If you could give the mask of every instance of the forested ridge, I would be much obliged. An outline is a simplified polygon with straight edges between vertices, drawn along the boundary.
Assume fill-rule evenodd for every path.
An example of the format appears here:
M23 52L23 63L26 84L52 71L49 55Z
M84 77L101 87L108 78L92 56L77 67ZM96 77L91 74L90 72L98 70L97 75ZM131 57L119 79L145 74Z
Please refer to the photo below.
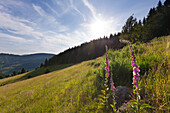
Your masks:
M112 33L109 38L107 37L106 37L91 41L88 43L84 43L79 46L69 49L68 49L65 51L57 55L56 55L50 59L49 60L45 66L56 64L70 64L77 63L82 61L89 60L102 56L105 52L105 48L106 44L110 49L119 49L123 47L125 45L123 44L119 41L118 35L114 35L113 37Z

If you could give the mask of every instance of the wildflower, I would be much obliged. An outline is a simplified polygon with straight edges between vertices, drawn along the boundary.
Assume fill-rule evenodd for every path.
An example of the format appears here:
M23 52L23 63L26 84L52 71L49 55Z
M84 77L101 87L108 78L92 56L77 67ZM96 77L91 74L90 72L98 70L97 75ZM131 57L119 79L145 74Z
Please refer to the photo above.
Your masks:
M115 88L116 89L114 85L114 83L112 79L112 77L110 77L110 81L111 89L113 92Z
M140 79L139 80L140 73L139 75L140 70L138 65L136 63L136 57L134 55L133 51L131 50L131 62L132 60L131 65L133 68L133 80L132 84L134 84L137 89L138 87L138 82ZM131 48L131 46L129 47Z
M106 47L106 58L105 62L106 66L105 69L107 73L107 77L109 77L110 73L109 75L109 62L108 55L107 51L108 53L107 49L107 45ZM114 83L112 79L112 77L110 77L110 81L111 89L113 92L115 88Z
M105 63L106 65L105 69L107 73L108 78L109 76L109 61L107 53L106 54L106 59Z

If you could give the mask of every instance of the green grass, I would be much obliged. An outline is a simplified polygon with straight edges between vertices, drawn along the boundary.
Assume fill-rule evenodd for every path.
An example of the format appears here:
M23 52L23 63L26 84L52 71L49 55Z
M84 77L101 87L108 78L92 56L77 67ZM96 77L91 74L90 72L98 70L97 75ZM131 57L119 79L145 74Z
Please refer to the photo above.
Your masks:
M170 36L156 38L150 42L141 44L139 43L133 44L132 47L136 57L136 62L140 67L140 77L141 81L140 86L140 93L143 100L141 101L150 104L153 108L152 110L146 109L144 110L148 110L145 112L165 112L169 110L169 108L170 90L169 92L170 86L169 82L170 72L169 68L170 64L170 48L169 44L170 40ZM130 88L132 90L133 86L132 85L132 76L133 78L131 63L130 55L130 51L128 46L127 46L122 49L117 51L111 50L108 52L109 60L110 75L112 75L113 79L114 82L116 87L120 85L126 86ZM105 65L103 62L98 75L97 76L101 82L100 81L101 88L104 88L103 83L104 85L104 77L105 73L106 73L104 69Z
M24 80L38 76L40 76L40 75L48 73L54 71L58 70L63 69L72 65L73 64L62 64L60 65L56 65L45 67L38 68L33 71L29 72L25 74L23 74L16 76L3 79L0 79L0 86L6 85L7 84L16 82Z
M63 113L68 112L81 112L96 111L97 105L96 93L97 89L95 85L95 80L96 74L94 74L94 73L97 68L94 66L88 64L95 61L88 61L60 70L56 71L46 74L32 78L5 85L0 87L0 112L2 113L11 112L9 113L16 112L59 112ZM6 79L16 79L26 75L22 74L12 78L12 77ZM101 57L100 59L95 60L96 62L101 61ZM0 82L2 82L3 78L2 80Z
M96 112L102 112L98 110L98 99L97 95L101 94L101 89L103 89L104 77L105 73L104 66L105 68L104 60L104 56L95 60L88 61L68 67L63 65L64 66L57 66L61 70L54 71L57 67L51 67L41 68L36 70L36 71L7 78L0 80L0 84L4 84L0 88L0 113L26 112L57 112L62 113L71 112L75 113ZM154 109L144 109L148 112L163 112L168 111L169 100L170 92L169 93L170 86L169 81L170 73L169 69L170 63L169 64L170 56L170 48L169 46L170 36L155 39L148 43L140 44L134 44L133 49L135 53L137 63L140 67L141 72L140 73L141 77L140 90L142 101L151 105ZM115 86L124 85L132 89L132 69L131 65L129 48L128 46L118 51L109 50L110 74L113 75L113 79L115 83ZM43 74L47 68L52 72L45 74ZM32 78L28 79L29 74ZM27 79L20 79L25 78Z

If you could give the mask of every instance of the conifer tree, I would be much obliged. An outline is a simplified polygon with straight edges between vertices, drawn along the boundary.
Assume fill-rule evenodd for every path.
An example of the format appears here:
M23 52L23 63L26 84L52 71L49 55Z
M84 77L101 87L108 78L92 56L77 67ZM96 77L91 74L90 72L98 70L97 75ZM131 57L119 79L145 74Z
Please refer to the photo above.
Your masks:
M26 72L26 71L23 67L21 70L21 74Z
M48 61L46 57L44 66L47 66Z

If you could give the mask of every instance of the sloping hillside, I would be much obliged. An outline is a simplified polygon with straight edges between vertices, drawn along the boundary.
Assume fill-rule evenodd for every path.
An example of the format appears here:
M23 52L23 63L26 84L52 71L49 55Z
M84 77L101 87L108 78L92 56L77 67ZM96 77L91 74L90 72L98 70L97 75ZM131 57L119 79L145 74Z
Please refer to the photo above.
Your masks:
M19 71L23 68L25 68L25 69L30 71L31 70L35 69L36 67L40 66L41 63L45 63L44 62L46 58L48 59L52 57L53 56L55 55L53 54L47 54L43 53L35 54L25 55L21 55L5 54L1 53L0 56L0 72L2 72L6 74L11 74L15 69L15 71Z
M97 89L94 82L95 82L95 78L96 74L94 74L96 69L98 68L98 64L97 66L91 65L91 63L89 62L100 62L102 58L99 58L94 61L93 61L89 61L78 64L68 68L46 74L40 76L25 80L5 85L0 87L0 111L1 113L12 112L61 112L59 113L82 111L82 112L93 111L96 109L97 99L95 102L94 100L96 97L96 93ZM24 74L20 75L17 75L17 76L4 79L0 80L0 83L10 79L16 79L20 77L24 76Z
M13 112L57 112L61 113L72 112L96 112L98 107L98 99L97 95L102 91L100 91L103 87L104 76L105 74L104 68L105 66L103 57L93 60L87 61L56 71L32 78L26 80L18 81L4 85L5 86L0 86L0 113ZM170 93L168 89L170 88L169 79L170 74L169 73L170 48L169 44L170 36L165 37L157 38L148 43L140 44L138 43L133 45L133 49L136 56L137 63L140 67L141 86L141 90L142 102L146 102L152 106L152 109L144 109L148 112L164 112L168 111L168 107L169 95ZM121 50L117 51L110 50L109 53L110 72L113 73L113 78L116 87L120 85L125 85L131 89L132 83L130 80L132 79L132 68L131 68L129 47L127 46ZM7 81L11 80L15 80L26 75L24 74L0 80L0 84Z

